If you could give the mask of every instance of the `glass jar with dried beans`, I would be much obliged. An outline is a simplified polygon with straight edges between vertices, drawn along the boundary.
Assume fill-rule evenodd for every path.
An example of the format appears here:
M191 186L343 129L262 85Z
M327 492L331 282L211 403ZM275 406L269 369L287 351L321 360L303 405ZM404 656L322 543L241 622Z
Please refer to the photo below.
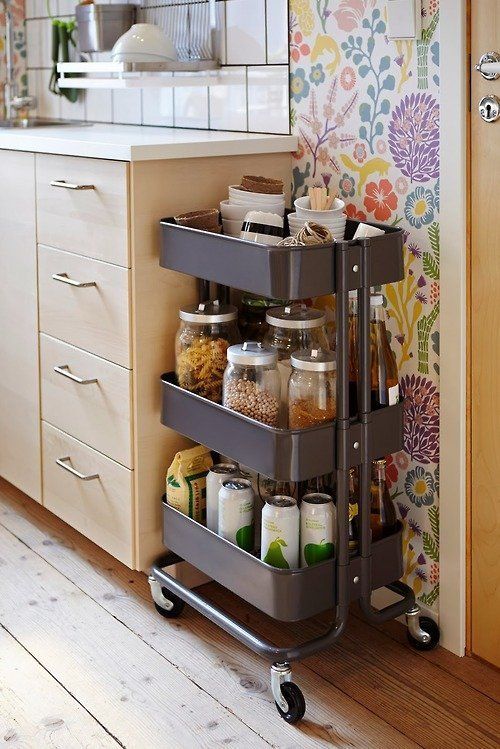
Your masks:
M289 380L288 389L288 420L290 429L303 429L331 421L336 418L336 359L334 353L320 349L302 349L291 355L292 373Z
M217 300L188 306L180 308L179 315L181 321L176 340L176 374L181 387L220 404L222 397L222 384L224 371L227 363L226 353L228 348L241 340L237 325L237 308L230 305L221 305Z
M241 345L235 345L230 347L227 352L228 365L224 374L223 391L223 406L270 426L279 427L280 403L280 380L277 368L277 353L273 350L258 342L246 342Z

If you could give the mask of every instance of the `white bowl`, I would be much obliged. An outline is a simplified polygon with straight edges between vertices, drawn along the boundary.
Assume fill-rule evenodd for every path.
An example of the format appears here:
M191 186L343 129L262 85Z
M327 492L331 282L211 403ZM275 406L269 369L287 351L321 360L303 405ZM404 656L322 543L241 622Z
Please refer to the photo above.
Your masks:
M223 234L239 238L241 231L243 223L243 219L239 220L231 220L222 218Z
M255 209L255 205L248 204L242 205L236 205L227 200L225 200L220 202L220 211L223 218L234 220L240 219L243 220L248 212ZM266 210L272 213L275 213L283 217L285 210L284 204L273 204L269 205L265 205Z
M175 60L177 57L173 43L159 27L153 24L138 23L131 26L130 29L117 40L112 50L111 54L113 61L147 61L145 56L154 56L152 61L159 60ZM140 57L134 59L135 55L140 55Z
M260 203L273 204L286 202L284 193L278 194L272 194L258 193L242 190L236 185L229 185L229 196L230 202L237 201L241 204L242 203L253 204Z
M346 222L346 216L342 214L338 217L333 219L328 219L324 217L318 220L309 218L310 217L299 216L295 213L290 213L288 216L289 225L290 224L303 226L307 221L313 221L316 223L326 226L334 228L345 228Z
M321 219L326 220L331 219L342 214L345 208L345 203L341 200L337 198L334 201L333 208L325 211L318 211L310 209L310 199L308 195L295 200L294 204L298 216L303 216L308 219L321 223Z

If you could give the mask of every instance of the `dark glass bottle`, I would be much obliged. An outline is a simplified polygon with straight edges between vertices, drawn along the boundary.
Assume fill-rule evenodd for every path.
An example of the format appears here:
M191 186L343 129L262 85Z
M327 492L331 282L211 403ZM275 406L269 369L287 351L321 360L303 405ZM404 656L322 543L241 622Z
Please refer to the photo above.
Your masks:
M349 540L348 544L349 548L349 555L354 556L358 553L359 543L359 533L358 510L359 494L355 468L351 468L349 474Z
M269 327L266 321L266 314L269 309L286 304L286 300L276 300L245 294L242 298L239 319L239 328L243 341L251 341L262 342L267 332Z
M371 349L371 404L373 410L383 407L393 405L399 402L399 386L398 371L395 356L390 346L386 326L386 321L382 294L371 295L370 307L371 319L370 327Z
M395 532L397 525L397 518L395 509L387 486L385 470L386 464L386 460L382 459L373 462L372 467L371 498L371 507L370 522L373 542L385 536L390 535Z
M359 372L358 361L358 343L359 337L358 318L357 291L349 291L349 298L348 338L349 354L349 398L350 416L355 416L358 411L358 376Z

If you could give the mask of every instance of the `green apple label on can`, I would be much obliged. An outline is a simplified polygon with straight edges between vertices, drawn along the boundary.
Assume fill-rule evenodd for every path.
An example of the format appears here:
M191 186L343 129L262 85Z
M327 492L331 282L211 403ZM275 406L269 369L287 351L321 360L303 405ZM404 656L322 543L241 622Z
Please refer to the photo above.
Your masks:
M310 566L334 557L334 544L323 539L319 544L311 543L304 545L304 559L307 566Z
M311 493L303 497L300 514L301 558L301 567L308 567L333 558L335 550L334 543L336 528L336 512L330 495L321 493Z
M253 551L254 545L254 523L244 526L238 529L236 533L236 545L240 548L244 550L249 552Z

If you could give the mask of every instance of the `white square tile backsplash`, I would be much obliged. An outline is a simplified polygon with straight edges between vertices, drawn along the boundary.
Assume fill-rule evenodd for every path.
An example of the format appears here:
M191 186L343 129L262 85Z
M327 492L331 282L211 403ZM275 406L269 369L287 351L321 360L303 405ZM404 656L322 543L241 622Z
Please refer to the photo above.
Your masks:
M288 81L289 71L288 66L261 66L248 68L248 93L249 131L256 132L289 133Z
M254 64L266 64L265 4L265 0L226 0L226 24L227 64L231 65Z
M129 124L280 133L289 133L288 6L287 0L217 0L217 14L220 32L221 85L197 87L128 89L92 89L82 93L74 106L64 98L55 96L48 91L51 62L51 20L47 17L46 0L26 0L27 58L29 92L39 98L38 115L43 116ZM180 24L187 30L187 43L179 43L178 55L185 59L189 54L204 57L210 51L201 29L209 6L200 0L145 0L139 12L139 20L157 24L170 33ZM56 17L69 16L73 13L76 0L50 0L51 13Z
M267 46L267 63L288 64L289 55L288 46L288 21L284 22L287 18L288 8L288 0L266 0L266 24Z
M243 131L247 130L247 67L234 67L223 70L220 74L224 81L224 85L213 86L209 88L209 128L216 130L230 130Z
M174 109L173 88L147 88L142 91L142 109L143 113L142 124L144 125L167 126L172 127L174 124Z
M130 89L112 90L113 112L113 123L120 124L129 124L138 125L142 124L142 110L141 89Z

